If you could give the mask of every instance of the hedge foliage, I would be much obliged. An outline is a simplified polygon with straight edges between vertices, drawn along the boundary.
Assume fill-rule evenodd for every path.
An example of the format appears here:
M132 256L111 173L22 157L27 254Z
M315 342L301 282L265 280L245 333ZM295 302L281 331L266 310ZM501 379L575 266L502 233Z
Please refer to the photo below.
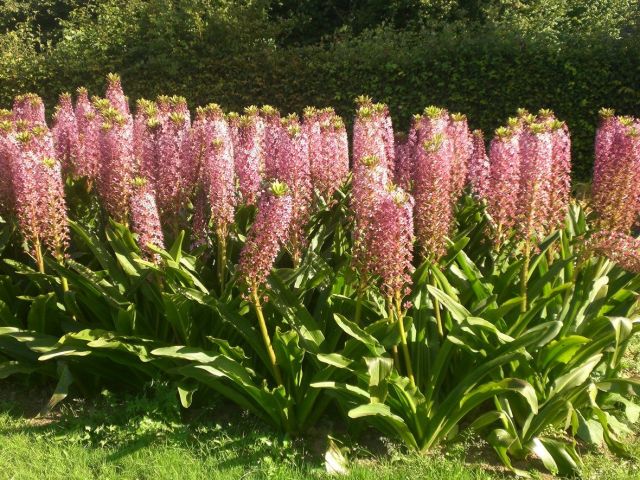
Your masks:
M24 22L0 37L0 104L8 105L15 94L30 90L42 95L51 106L59 93L85 84L93 94L103 92L104 85L95 82L111 70L121 73L132 99L164 93L185 95L193 105L214 101L233 111L250 104L273 103L284 111L300 111L305 105L332 105L347 119L352 116L354 97L364 93L388 104L398 125L405 129L411 115L431 103L468 114L472 126L490 132L522 106L533 110L546 106L568 121L573 134L576 178L586 179L591 168L594 132L599 108L605 106L636 116L640 110L640 35L634 27L616 37L609 32L578 35L573 27L563 36L557 28L535 35L497 25L460 29L460 25L434 30L397 30L381 27L358 34L334 34L330 41L301 45L277 43L280 26L264 19L268 1L227 3L205 0L147 2L134 0L125 4L108 0L73 10L60 23L59 39L44 39Z

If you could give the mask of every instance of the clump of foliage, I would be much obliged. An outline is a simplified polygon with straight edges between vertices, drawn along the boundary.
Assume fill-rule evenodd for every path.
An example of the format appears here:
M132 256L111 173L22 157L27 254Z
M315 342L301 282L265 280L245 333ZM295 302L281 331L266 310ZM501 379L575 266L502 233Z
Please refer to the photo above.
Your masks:
M605 104L632 114L637 105L638 31L638 3L630 0L539 0L523 3L508 0L355 2L272 2L265 0L238 2L215 0L77 2L73 0L50 0L43 2L5 2L0 11L0 103L7 104L13 96L25 91L36 91L52 106L58 93L85 84L94 93L100 88L100 78L110 71L120 71L127 82L132 100L172 91L200 105L214 101L233 111L252 103L271 103L286 111L301 111L307 104L332 105L347 119L352 98L366 91L385 101L401 119L408 119L415 105L438 104L468 113L476 129L493 130L518 107L551 106L573 125L575 157L574 175L581 180L588 180L592 163L591 146L598 109Z
M579 472L581 465L575 439L608 446L614 453L625 455L624 437L638 417L639 380L622 374L624 352L640 326L637 291L640 284L640 241L634 235L640 213L640 140L638 120L604 109L596 140L593 196L588 202L571 199L571 139L568 126L547 109L534 114L522 109L494 134L487 153L481 132L470 132L467 116L433 106L414 116L407 137L395 137L389 107L360 95L350 145L344 123L332 108L306 108L302 120L268 105L226 115L216 103L198 108L193 122L184 98L177 96L138 101L133 115L118 75L110 74L104 98L90 98L81 88L74 106L71 95L62 95L49 129L42 100L35 93L17 96L12 111L0 111L0 166L10 174L0 180L2 275L0 279L0 376L37 373L57 380L57 388L43 411L53 408L75 387L82 392L101 391L104 387L138 391L153 380L173 385L184 409L218 394L280 432L298 436L310 430L329 408L336 408L350 425L367 424L423 453L456 438L462 430L477 430L493 447L505 465L522 475L512 461L534 455L553 473Z

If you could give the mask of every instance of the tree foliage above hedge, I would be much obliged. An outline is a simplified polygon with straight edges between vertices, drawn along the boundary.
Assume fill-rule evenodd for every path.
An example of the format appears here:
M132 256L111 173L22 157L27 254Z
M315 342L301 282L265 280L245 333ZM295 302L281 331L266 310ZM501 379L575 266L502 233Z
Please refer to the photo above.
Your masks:
M35 90L51 104L60 92L85 84L93 94L103 90L102 79L108 71L120 71L133 98L169 92L184 95L193 103L217 102L231 110L265 101L286 110L300 110L308 104L337 106L340 113L350 117L353 98L363 92L389 104L394 114L406 118L426 104L437 104L467 113L473 126L490 131L520 106L535 110L543 106L555 109L572 127L579 178L590 170L593 135L599 107L610 106L626 114L640 111L640 61L639 6L635 0L405 0L359 2L354 0L242 0L115 0L97 1L65 0L25 1L7 0L0 9L0 104L8 105L15 94Z

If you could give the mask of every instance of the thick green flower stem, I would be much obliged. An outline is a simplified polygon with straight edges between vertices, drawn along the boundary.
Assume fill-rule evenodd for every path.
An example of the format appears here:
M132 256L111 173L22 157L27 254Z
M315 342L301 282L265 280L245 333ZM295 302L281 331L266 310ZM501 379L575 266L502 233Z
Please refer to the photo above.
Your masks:
M224 289L225 278L226 268L225 270L226 262L226 240L227 236L223 228L217 231L217 236L218 240L217 245L217 264L218 276L220 287L221 293Z
M394 322L394 311L393 300L390 296L387 299L387 309L388 321L392 326ZM398 352L397 345L392 345L392 353L394 361L394 364L398 372L401 373L401 364Z
M524 248L524 261L521 272L520 284L521 306L520 310L522 314L528 310L527 290L527 284L528 280L530 263L531 251L531 244L529 240L526 240Z
M406 333L404 327L402 309L400 296L399 292L396 292L395 300L396 314L396 321L398 325L403 353L404 358L406 366L407 377L409 378L410 383L412 387L416 387L413 371L410 353L407 342L407 338Z
M254 306L263 340L266 349L271 363L274 377L279 386L284 386L283 378L277 363L275 352L272 346L263 312L261 306L257 286L253 285L251 292L251 299Z
M68 281L65 276L61 276L60 279L63 292L68 292L69 290Z
M294 241L291 246L291 253L293 265L294 268L298 268L301 262L301 253L299 245Z
M68 292L69 290L69 286L67 278L63 275L61 275L60 278L62 290L64 292ZM64 262L62 258L59 261L60 265L64 265Z
M521 273L520 283L521 305L521 313L526 312L528 308L527 289L527 285L529 274L531 251L531 246L533 227L536 209L536 202L532 201L528 211L526 229L525 228L524 261ZM539 183L535 183L533 186L533 199L537 199L537 192L539 188Z
M359 280L358 285L356 291L356 296L355 315L354 322L359 326L362 313L362 306L363 296L364 296L367 283L366 276Z
M63 292L67 292L69 291L69 287L67 278L65 276L61 275L60 277L61 285ZM62 266L64 266L64 256L62 252L62 249L58 248L56 253L56 257L58 261L58 263Z
M359 325L361 316L362 306L362 294L358 291L356 299L354 322L358 325Z
M44 261L41 244L39 240L40 239L36 239L35 246L34 246L36 261L39 273L45 274L45 271Z
M444 332L441 315L440 306L439 302L435 295L432 295L433 305L435 318L439 336L444 339ZM431 278L431 283L433 287L437 287L437 280L435 275L432 271Z

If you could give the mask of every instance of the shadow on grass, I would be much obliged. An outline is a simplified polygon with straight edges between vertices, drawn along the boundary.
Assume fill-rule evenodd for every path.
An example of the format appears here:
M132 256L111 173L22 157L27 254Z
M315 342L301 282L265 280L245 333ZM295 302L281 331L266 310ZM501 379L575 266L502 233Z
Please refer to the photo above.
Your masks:
M49 398L48 393L55 386L43 384L31 386L3 381L0 385L0 435L24 435L36 442L42 440L72 444L101 451L105 461L115 464L143 450L168 447L202 461L213 462L221 472L256 465L266 458L272 458L276 464L289 464L296 468L321 468L323 460L322 455L310 455L304 448L302 439L293 441L268 429L266 425L240 411L235 407L221 402L207 408L183 410L178 406L174 388L152 393L144 397L112 396L98 396L89 400L82 400L70 397L44 417L37 414Z
M360 432L358 443L351 441L350 433L341 422L333 423L330 415L306 436L294 439L275 433L264 424L231 405L208 398L206 407L181 409L174 389L164 386L140 396L101 394L89 400L68 398L46 417L34 416L46 402L53 385L26 386L6 384L0 391L0 435L24 435L34 442L58 442L96 451L103 460L117 468L130 457L146 458L156 450L167 448L175 455L214 467L221 475L239 470L263 473L262 468L289 468L304 477L324 472L324 455L328 434L344 440L351 458L355 458L359 469L370 470L382 467L392 473L398 468L415 469L417 464L439 473L453 472L453 478L502 478L505 471L492 450L484 443L470 438L424 456L408 453L405 448L387 440L374 431ZM529 468L536 466L529 464L522 467Z

